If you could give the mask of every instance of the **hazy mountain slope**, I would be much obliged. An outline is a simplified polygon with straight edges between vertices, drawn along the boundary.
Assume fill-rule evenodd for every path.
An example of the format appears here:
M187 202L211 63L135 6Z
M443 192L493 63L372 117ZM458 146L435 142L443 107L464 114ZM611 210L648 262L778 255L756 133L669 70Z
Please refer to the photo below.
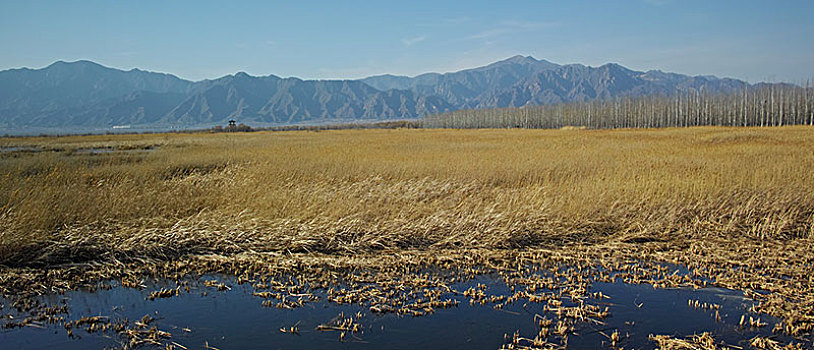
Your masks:
M15 69L0 72L0 125L5 124L10 127L41 126L106 126L131 123L145 118L170 104L178 103L181 97L190 92L195 84L172 75L135 70L125 71L105 67L89 61L65 62L60 61L42 69Z
M476 108L478 97L484 94L503 90L512 86L537 73L559 68L559 65L543 60L537 60L529 56L518 56L520 55L482 67L444 74L432 73L423 74L412 78L388 75L368 77L361 80L367 84L381 90L394 89L408 89L426 95L436 95L442 97L457 108Z
M49 110L93 104L109 98L126 95L138 91L186 93L194 84L171 75L136 70L124 71L105 67L89 61L79 61L70 63L59 61L45 68L35 70L26 68L0 71L0 105L20 110Z
M692 76L656 71L641 72L628 69L618 64L608 64L598 67L590 67L578 64L559 65L543 60L537 60L531 57L517 56L479 68L444 74L431 73L417 76L413 78L388 75L370 77L361 80L379 89L394 88L408 89L423 94L434 94L444 97L457 109L473 109L503 107L516 107L576 101L584 101L596 98L611 98L625 95L670 94L691 89L705 89L709 91L720 92L742 87L745 83L739 80L700 76Z
M190 82L171 75L147 72L138 70L124 71L105 67L88 61L70 63L58 62L42 69L17 69L0 72L0 127L9 130L30 127L67 127L108 128L115 125L164 126L196 126L221 124L232 118L245 123L256 122L279 124L312 122L321 120L358 119L376 120L416 118L427 114L448 111L453 109L444 99L401 90L379 91L359 81L311 81L292 78L283 79L275 76L255 77L242 73L199 82Z
M222 121L228 119L233 119L248 122L278 123L282 124L324 119L377 119L414 118L430 113L452 110L450 106L442 99L435 97L423 97L409 91L393 90L382 92L358 81L307 81L295 78L280 78L275 76L255 77L242 73L202 83L195 92L165 116L165 122L197 123Z

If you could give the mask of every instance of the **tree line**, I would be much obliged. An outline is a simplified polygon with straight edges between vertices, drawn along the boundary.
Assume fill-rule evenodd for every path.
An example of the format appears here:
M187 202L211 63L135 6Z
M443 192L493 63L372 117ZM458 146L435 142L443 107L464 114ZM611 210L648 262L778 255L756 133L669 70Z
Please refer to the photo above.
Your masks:
M424 117L422 121L425 128L560 128L570 126L594 128L643 128L709 126L759 126L814 125L814 88L807 83L805 87L787 84L761 84L723 93L710 93L700 89L685 90L671 95L628 96L609 99L516 108L453 111Z

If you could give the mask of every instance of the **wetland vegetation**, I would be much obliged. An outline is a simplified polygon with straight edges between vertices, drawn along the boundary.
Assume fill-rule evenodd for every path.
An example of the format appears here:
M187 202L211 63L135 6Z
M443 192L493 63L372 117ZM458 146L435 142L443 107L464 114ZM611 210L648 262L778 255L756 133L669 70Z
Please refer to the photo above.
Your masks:
M345 344L359 344L373 334L370 318L382 314L400 318L430 316L472 304L526 315L526 324L498 339L506 349L577 348L580 340L599 334L589 347L732 348L810 348L814 317L814 171L814 129L805 125L773 128L701 127L633 130L415 129L349 130L195 134L111 135L0 139L0 290L3 296L3 337L41 327L63 329L69 336L101 334L114 338L121 347L187 348L182 343L185 325L167 330L154 315L122 317L113 313L84 314L46 296L73 291L140 290L136 297L155 303L243 288L260 307L296 311L313 304L355 305L315 324L268 324L270 332L290 336L317 331ZM724 288L742 296L748 306L723 310L722 302L686 294L681 308L696 310L731 330L692 334L646 334L615 316L623 314L604 288L615 285L649 285L662 291ZM204 337L205 347L229 346Z

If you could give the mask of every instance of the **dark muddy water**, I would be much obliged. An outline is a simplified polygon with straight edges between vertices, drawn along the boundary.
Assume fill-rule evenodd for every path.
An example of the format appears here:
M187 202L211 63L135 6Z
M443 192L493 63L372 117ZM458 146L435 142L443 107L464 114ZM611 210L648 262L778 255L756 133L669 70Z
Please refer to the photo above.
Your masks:
M220 291L195 283L190 291L171 298L148 300L149 292L162 287L175 287L174 283L156 282L141 290L117 287L93 292L73 292L43 297L43 301L55 306L65 301L71 309L67 319L77 319L83 316L105 315L113 319L139 320L147 313L156 319L152 324L173 335L169 340L191 349L203 349L207 345L223 349L327 349L402 349L425 348L448 349L498 349L517 331L522 337L533 338L539 329L534 323L535 313L556 320L556 314L544 313L542 304L517 302L499 310L490 305L470 305L467 298L459 295L450 296L461 301L457 307L436 310L433 314L417 317L371 313L365 305L339 305L325 300L325 294L318 294L321 299L291 310L262 307L263 298L252 295L254 289L250 284L238 285L225 280L232 290ZM730 345L745 346L754 335L771 336L771 327L777 320L764 315L760 317L770 325L759 329L742 328L737 323L753 303L740 292L714 288L696 290L686 289L655 289L648 285L634 285L618 283L594 283L591 292L600 291L611 299L595 300L595 304L609 307L611 315L603 320L605 325L579 323L568 341L568 349L587 349L610 348L608 335L616 329L623 336L618 346L626 348L651 349L656 346L647 338L651 334L665 334L683 337L710 331L716 339ZM0 330L0 349L89 349L118 346L122 340L114 333L89 333L75 328L76 338L69 338L62 326L46 325L42 328L30 327ZM355 318L360 311L362 317L356 321L362 325L360 332L346 335L340 342L340 332L315 330L318 325L327 323L341 313ZM482 275L476 280L456 285L454 289L463 290L474 284L484 283L489 294L506 294L510 291L502 280ZM688 307L688 300L720 304L720 320L716 320L715 311ZM9 321L8 314L14 314L7 300L2 300L2 322ZM280 328L294 326L299 327L299 335L281 332ZM813 347L809 340L806 346Z

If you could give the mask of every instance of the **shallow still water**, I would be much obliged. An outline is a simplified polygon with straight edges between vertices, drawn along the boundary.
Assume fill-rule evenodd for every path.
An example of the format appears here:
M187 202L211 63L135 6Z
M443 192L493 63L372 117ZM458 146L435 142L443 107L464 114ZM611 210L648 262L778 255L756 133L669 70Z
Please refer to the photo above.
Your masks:
M534 322L535 314L556 319L556 315L544 313L542 304L517 302L499 310L490 305L471 305L465 297L453 296L461 302L455 307L437 310L429 315L418 317L371 313L366 306L337 304L320 299L295 309L279 309L260 306L264 299L253 295L254 290L251 285L230 284L231 290L217 291L211 288L195 288L171 298L148 300L150 291L175 284L158 282L143 290L117 287L95 292L75 292L44 297L47 304L59 304L64 300L70 307L69 320L85 316L105 315L113 319L139 320L147 313L155 318L153 325L173 335L167 340L191 349L202 349L208 346L224 349L296 349L301 348L324 349L404 349L423 348L446 349L497 349L506 344L516 331L523 337L534 338L539 329ZM607 335L617 329L622 336L619 348L653 349L656 345L647 338L651 334L664 334L682 337L710 331L716 339L730 345L746 346L754 335L771 336L771 326L778 320L765 316L760 317L770 325L759 329L741 328L738 322L752 304L740 292L722 289L655 289L648 285L635 285L618 283L595 283L590 290L610 296L595 304L609 307L610 316L602 320L606 324L579 324L568 342L568 349L611 348ZM44 328L30 327L0 331L0 349L89 349L119 346L123 340L114 333L89 333L74 329L75 338L69 338L62 327L45 324ZM360 332L348 334L340 341L340 332L316 330L317 326L328 323L341 313L347 317L361 315L356 322L362 326ZM461 290L478 283L486 284L486 291L492 294L505 294L509 292L504 281L483 275L476 280L454 286ZM692 308L687 304L690 299L720 305L720 320L716 320L715 311ZM6 300L0 300L3 305L2 315L14 314ZM279 329L294 326L298 326L299 334L283 333ZM804 346L813 347L809 340Z

